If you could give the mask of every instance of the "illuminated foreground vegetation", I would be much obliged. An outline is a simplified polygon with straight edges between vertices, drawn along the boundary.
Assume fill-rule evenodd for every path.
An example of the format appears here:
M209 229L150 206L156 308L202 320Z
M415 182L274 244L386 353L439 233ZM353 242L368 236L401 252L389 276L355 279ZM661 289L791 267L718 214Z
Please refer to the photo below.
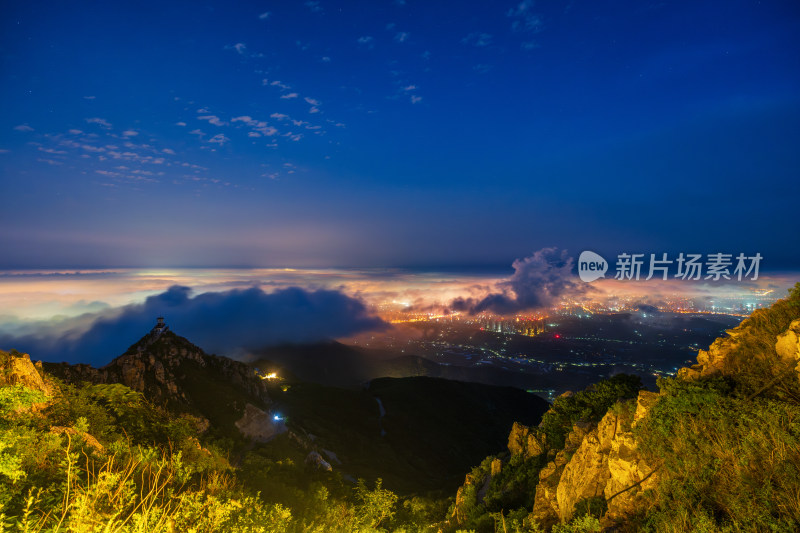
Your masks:
M0 527L1 531L218 532L351 531L544 531L533 512L539 475L555 452L563 449L576 423L595 424L612 411L634 435L640 454L658 469L658 484L643 493L643 505L633 508L624 521L608 521L608 502L602 496L578 502L571 518L549 528L556 532L598 531L611 525L618 531L790 531L800 530L800 384L795 370L775 354L775 338L800 316L800 283L788 297L767 310L757 311L740 329L738 344L728 352L722 372L705 378L661 380L659 397L643 419L632 425L638 382L627 376L618 376L572 396L559 398L535 431L547 445L537 456L505 454L489 457L469 475L482 480L498 463L503 466L480 495L478 487L466 485L458 502L463 520L454 520L454 498L400 497L382 487L381 480L348 482L339 474L304 464L305 455L283 434L258 450L233 436L202 436L193 417L176 415L149 403L142 395L122 385L68 385L36 369L46 384L47 392L17 384L0 387ZM20 354L0 352L4 364Z
M76 387L61 384L57 398L41 408L45 395L20 386L0 388L2 427L0 435L0 525L4 531L36 532L73 531L145 532L150 531L201 532L366 531L392 525L397 519L426 522L426 512L442 513L423 500L415 499L398 502L398 497L381 487L380 479L369 487L363 481L350 488L337 476L320 472L288 457L275 461L259 456L247 456L241 469L234 468L222 442L203 447L196 438L191 419L175 417L147 403L141 395L121 385L95 385ZM269 501L247 484L250 479L271 494Z

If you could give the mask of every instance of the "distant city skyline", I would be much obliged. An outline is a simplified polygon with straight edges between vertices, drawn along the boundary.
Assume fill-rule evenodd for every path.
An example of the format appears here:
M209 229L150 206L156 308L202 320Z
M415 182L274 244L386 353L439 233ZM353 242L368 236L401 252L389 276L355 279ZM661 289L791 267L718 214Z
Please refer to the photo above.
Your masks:
M544 247L595 252L607 257L622 253L761 253L763 271L797 270L800 262L791 215L797 211L800 133L800 10L796 2L621 2L613 3L516 0L505 2L223 2L51 3L5 2L0 23L0 199L0 269L57 269L203 267L327 267L501 268Z

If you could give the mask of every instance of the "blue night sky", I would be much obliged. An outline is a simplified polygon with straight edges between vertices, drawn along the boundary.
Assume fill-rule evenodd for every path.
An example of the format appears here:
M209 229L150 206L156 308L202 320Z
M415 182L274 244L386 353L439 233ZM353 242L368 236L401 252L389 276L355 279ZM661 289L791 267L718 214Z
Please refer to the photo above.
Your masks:
M416 1L106 2L3 2L0 23L0 250L0 268L211 266L501 266L544 246L616 254L622 252L761 252L765 269L800 267L797 228L800 157L800 10L796 1L570 1L460 2Z

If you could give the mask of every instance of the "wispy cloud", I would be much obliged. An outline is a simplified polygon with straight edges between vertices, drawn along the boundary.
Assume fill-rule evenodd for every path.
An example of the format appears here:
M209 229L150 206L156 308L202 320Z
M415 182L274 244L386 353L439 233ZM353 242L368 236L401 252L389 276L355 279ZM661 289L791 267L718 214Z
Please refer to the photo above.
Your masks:
M405 42L409 37L411 35L407 32L397 32L394 37L394 41L401 43Z
M245 55L247 47L244 43L239 42L232 45L226 45L223 49L230 50L234 50L241 55Z
M187 124L184 122L180 121L174 124L181 127L185 127Z
M270 12L264 12L260 14L259 13L258 18L261 20L265 20L269 18L271 14Z
M507 16L512 18L512 30L517 31L535 33L542 31L543 23L539 14L533 12L534 3L533 0L522 0L516 7L512 8L507 11Z
M233 123L241 122L252 129L248 134L249 137L272 136L278 133L278 131L275 127L268 125L268 122L257 120L249 116L237 116L230 121Z
M99 147L87 144L84 144L80 146L80 148L86 151L98 153L96 152L105 152L107 148L101 147Z
M126 130L122 132L122 136L127 138L128 137L132 137L140 135L138 134L140 133L136 131L131 129L132 130Z
M404 86L399 87L396 94L390 98L396 99L397 98L403 98L408 97L410 102L413 104L419 103L422 99L422 97L414 93L418 90L418 86L414 84L409 84Z
M267 79L262 79L262 86L271 86L280 88L282 90L290 90L291 86L282 82L278 80L273 80L271 81Z
M47 148L40 146L36 148L40 151L51 154L66 154L67 152L63 150L58 150L51 148Z
M464 44L472 45L478 47L482 47L489 46L492 42L492 35L487 33L477 32L472 32L465 37L460 41Z
M14 130L22 132L30 132L34 131L34 128L33 128L26 123L24 124L18 125L13 128Z
M106 120L102 118L96 117L92 117L94 118L89 118L85 119L87 123L92 124L96 124L103 128L107 129L111 129L113 125Z
M199 120L204 120L209 122L210 124L218 126L225 126L227 123L223 121L218 117L214 115L204 115L196 117Z
M323 13L323 9L319 1L313 1L312 0L305 2L305 4L304 4L308 9L314 13L321 14Z
M84 96L83 98L87 100L92 100L96 99L96 96Z
M303 99L309 104L316 106L320 105L320 103L319 101L312 98L309 98L307 97Z
M299 95L298 93L295 92L286 94L280 96L281 99L293 99L298 97Z
M207 142L222 145L231 140L223 134L220 133L209 139Z
M374 46L374 38L371 36L362 36L357 39L358 44L371 48Z

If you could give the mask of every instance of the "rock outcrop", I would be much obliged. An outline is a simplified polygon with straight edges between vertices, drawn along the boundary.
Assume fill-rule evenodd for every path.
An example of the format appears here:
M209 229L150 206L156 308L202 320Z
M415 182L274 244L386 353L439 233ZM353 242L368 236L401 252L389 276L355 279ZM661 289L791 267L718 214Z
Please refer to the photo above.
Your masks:
M492 479L501 473L503 466L502 460L498 458L493 458L489 466L489 471L481 476L477 476L472 473L466 475L464 483L457 491L455 503L450 520L455 524L462 524L467 518L467 508L473 503L467 501L467 492L474 487L475 491L475 503L481 503L484 499L491 483ZM518 425L523 428L526 426Z
M245 407L243 417L234 423L242 434L256 442L267 442L277 435L286 431L285 425L280 422L276 422L270 414L249 403Z
M657 393L641 391L638 397L635 411L629 414L622 409L612 409L595 425L577 423L567 437L565 447L540 471L532 515L544 527L567 521L574 515L576 505L585 500L600 498L606 501L608 508L606 515L608 519L617 520L635 511L642 498L644 491L654 487L658 479L654 468L638 453L631 428L646 415L647 410L657 401Z
M739 344L738 337L742 334L741 325L736 328L725 331L728 336L718 338L710 345L708 350L698 350L697 363L689 367L681 368L678 373L678 376L684 379L696 379L711 376L720 373L724 370L726 361L728 354L735 350Z
M41 362L33 363L28 354L18 352L14 350L7 352L0 350L0 387L7 386L22 386L45 395L45 401L34 403L26 407L19 407L14 410L31 411L39 411L48 405L52 396L56 390L56 386L43 370Z
M0 386L11 386L20 385L32 390L41 392L49 396L52 392L52 385L45 380L44 374L41 370L41 363L34 364L31 360L28 354L17 352L14 350L7 352L0 350Z
M537 521L544 526L548 527L558 522L562 514L559 509L558 496L558 488L565 469L574 453L580 446L584 438L591 431L591 425L587 423L580 423L573 426L565 441L564 449L558 451L552 459L542 469L539 474L539 482L536 488L533 510L532 514Z
M515 421L509 436L507 448L512 455L522 454L526 458L534 457L540 455L546 451L545 443L543 438L539 436L536 430Z
M790 325L788 329L777 337L777 341L775 347L777 353L783 362L794 366L800 378L800 319L795 319Z
M318 469L326 471L332 471L333 469L330 463L324 459L320 453L316 451L311 451L307 456L305 460L306 464L313 466Z
M741 346L745 337L758 331L756 324L752 318L748 318L735 328L726 331L727 336L716 339L707 350L699 350L696 364L679 370L678 376L684 379L697 379L718 374L731 373L730 368L734 355ZM774 345L775 354L770 354L769 350L763 351L749 350L745 352L750 357L757 357L774 363L776 353L778 361L796 369L800 377L800 318L791 322L787 330L778 335Z

